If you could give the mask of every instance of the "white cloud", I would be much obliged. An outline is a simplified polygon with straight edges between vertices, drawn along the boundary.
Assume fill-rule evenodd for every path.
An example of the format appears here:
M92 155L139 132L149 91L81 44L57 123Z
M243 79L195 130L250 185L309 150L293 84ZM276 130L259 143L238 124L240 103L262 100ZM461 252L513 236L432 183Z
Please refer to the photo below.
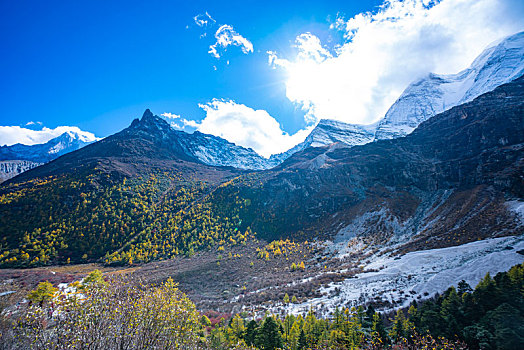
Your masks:
M315 35L308 33L298 36L296 40L297 55L292 59L280 57L273 51L268 52L270 66L282 68L287 74L286 95L292 101L300 105L307 112L306 119L310 123L324 117L351 123L371 123L383 117L386 111L410 82L430 72L441 73L455 73L469 66L475 57L493 41L514 33L524 28L524 7L518 0L444 0L440 1L420 0L386 1L375 13L361 13L348 20L337 18L332 28L343 32L346 41L329 52Z
M193 131L199 126L198 122L191 120L186 119L177 114L166 112L161 114L171 126L172 127L179 130L183 130L188 132L192 132Z
M74 126L59 126L53 129L45 127L40 130L34 130L18 126L0 126L0 141L2 145L12 145L18 143L30 145L45 143L50 140L61 135L66 132L72 132L78 134L81 139L86 142L95 141L99 139L92 133L84 131Z
M42 125L42 122L38 121L34 122L36 121L30 121L26 123L25 126L29 126Z
M213 56L218 59L222 56L222 52L226 50L228 46L235 46L240 47L243 53L247 54L253 51L253 46L251 42L247 39L235 31L232 26L226 24L219 27L215 34L216 41L215 44L211 45L208 52Z
M173 113L165 112L160 115L168 119L177 119L181 118L181 116Z
M216 22L207 11L203 14L200 14L193 17L194 21L196 25L203 28L214 25Z
M198 105L206 112L206 116L198 126L199 131L221 137L240 146L251 148L264 157L268 157L272 154L283 152L303 141L310 132L312 127L307 128L299 131L292 136L282 130L280 125L266 110L255 110L242 104L238 104L230 100L220 100L214 99L212 102Z

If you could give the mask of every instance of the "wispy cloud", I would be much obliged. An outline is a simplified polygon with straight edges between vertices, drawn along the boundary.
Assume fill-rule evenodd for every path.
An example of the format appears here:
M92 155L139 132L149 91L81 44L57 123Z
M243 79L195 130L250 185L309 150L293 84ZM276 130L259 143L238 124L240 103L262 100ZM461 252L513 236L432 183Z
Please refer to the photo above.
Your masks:
M240 47L243 53L247 54L253 51L253 44L247 39L235 31L231 25L226 24L219 27L215 34L216 42L209 47L209 53L216 58L219 59L224 51L230 46L235 46Z
M268 51L269 65L284 70L287 76L286 96L305 110L307 121L313 122L321 118L328 118L353 123L371 123L381 118L410 82L430 72L441 73L455 73L467 67L480 52L493 41L524 29L524 5L516 0L444 0L440 1L420 0L389 0L375 12L362 13L348 19L338 17L331 28L342 32L345 41L331 50L324 46L312 32L297 36L295 46L297 53L295 57L284 57L273 51Z
M215 42L209 46L209 53L217 59L221 58L228 47L232 46L239 47L244 54L253 53L253 46L252 42L234 30L233 26L228 24L221 24L214 33ZM200 38L202 39L207 37L209 32L211 34L218 22L206 11L205 13L194 16L193 19L195 24L201 31ZM227 64L229 64L228 60Z
M99 139L93 133L81 130L80 128L73 126L59 126L53 129L44 127L40 130L35 130L18 126L0 126L0 139L1 145L12 145L18 143L30 145L45 143L50 140L61 135L66 132L72 132L78 134L81 138L83 140L87 142L95 141Z
M203 14L199 14L194 17L193 18L196 25L203 28L214 25L216 22L207 11Z
M199 124L199 123L193 120L186 119L181 116L177 114L166 112L161 114L172 127L176 129L181 130L188 132L191 132L198 128Z
M34 126L39 125L40 127L43 123L39 121L30 121L26 123L25 126Z

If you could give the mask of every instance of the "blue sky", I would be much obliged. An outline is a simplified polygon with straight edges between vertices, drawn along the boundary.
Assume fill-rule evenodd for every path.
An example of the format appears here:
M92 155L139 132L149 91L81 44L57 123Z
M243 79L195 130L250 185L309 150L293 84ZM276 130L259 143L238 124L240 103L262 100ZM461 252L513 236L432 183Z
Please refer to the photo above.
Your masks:
M92 1L1 1L0 6L0 40L2 47L0 71L0 100L3 111L0 118L1 126L23 126L32 120L52 129L61 125L75 126L103 137L122 129L149 107L155 114L170 113L181 118L167 118L183 126L182 119L196 121L187 130L196 128L214 133L268 155L299 141L321 117L359 123L370 123L380 118L386 105L395 99L408 82L429 71L453 73L468 66L472 59L491 41L522 29L523 6L519 1L501 0L443 0L441 4L424 0L413 0L380 8L382 1L124 1ZM232 45L219 49L220 59L208 51L217 40L216 33L223 24L253 46L252 52L244 47ZM383 52L397 61L408 49L420 53L405 61L410 68L404 74L366 75L357 72L392 70L399 71L398 67L386 68L387 55L375 67L370 63ZM474 13L463 25L466 35L444 18L461 15L469 5ZM201 27L193 17L207 13L217 22ZM448 51L457 53L444 64L438 55ZM262 144L273 139L281 148L264 148ZM422 35L429 27L437 33L428 39ZM362 91L363 95L352 101L353 91ZM231 135L231 120L237 120L235 133ZM392 14L400 26L384 19ZM398 35L409 29L407 39L400 40ZM358 42L379 43L370 49ZM375 93L380 83L388 93ZM0 144L10 143L0 139Z

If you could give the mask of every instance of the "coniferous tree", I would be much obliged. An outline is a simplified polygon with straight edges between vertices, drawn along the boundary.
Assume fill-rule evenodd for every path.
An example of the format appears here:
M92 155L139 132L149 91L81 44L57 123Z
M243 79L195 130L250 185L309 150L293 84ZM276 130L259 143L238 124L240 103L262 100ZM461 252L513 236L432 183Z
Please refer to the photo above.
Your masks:
M255 320L251 320L248 324L246 328L245 340L247 345L251 346L255 344L255 340L257 335L257 330L258 326L256 321Z
M255 345L260 348L266 350L272 350L280 348L283 346L282 338L280 333L278 324L272 316L268 316L270 317L266 317L255 339Z
M307 341L306 336L303 329L301 329L298 341L298 349L301 350L306 349L307 347Z

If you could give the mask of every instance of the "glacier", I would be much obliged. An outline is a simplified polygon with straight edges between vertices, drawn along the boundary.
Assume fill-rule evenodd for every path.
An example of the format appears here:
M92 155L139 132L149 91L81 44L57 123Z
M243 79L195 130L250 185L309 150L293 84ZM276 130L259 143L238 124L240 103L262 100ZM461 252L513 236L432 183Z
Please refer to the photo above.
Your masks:
M379 121L375 135L375 140L390 139L404 136L412 132L419 124L433 116L456 106L470 101L482 94L490 91L501 85L516 79L524 74L524 31L505 38L493 44L481 53L474 61L470 67L456 74L449 75L429 73L424 77L410 84L387 112L383 119Z

